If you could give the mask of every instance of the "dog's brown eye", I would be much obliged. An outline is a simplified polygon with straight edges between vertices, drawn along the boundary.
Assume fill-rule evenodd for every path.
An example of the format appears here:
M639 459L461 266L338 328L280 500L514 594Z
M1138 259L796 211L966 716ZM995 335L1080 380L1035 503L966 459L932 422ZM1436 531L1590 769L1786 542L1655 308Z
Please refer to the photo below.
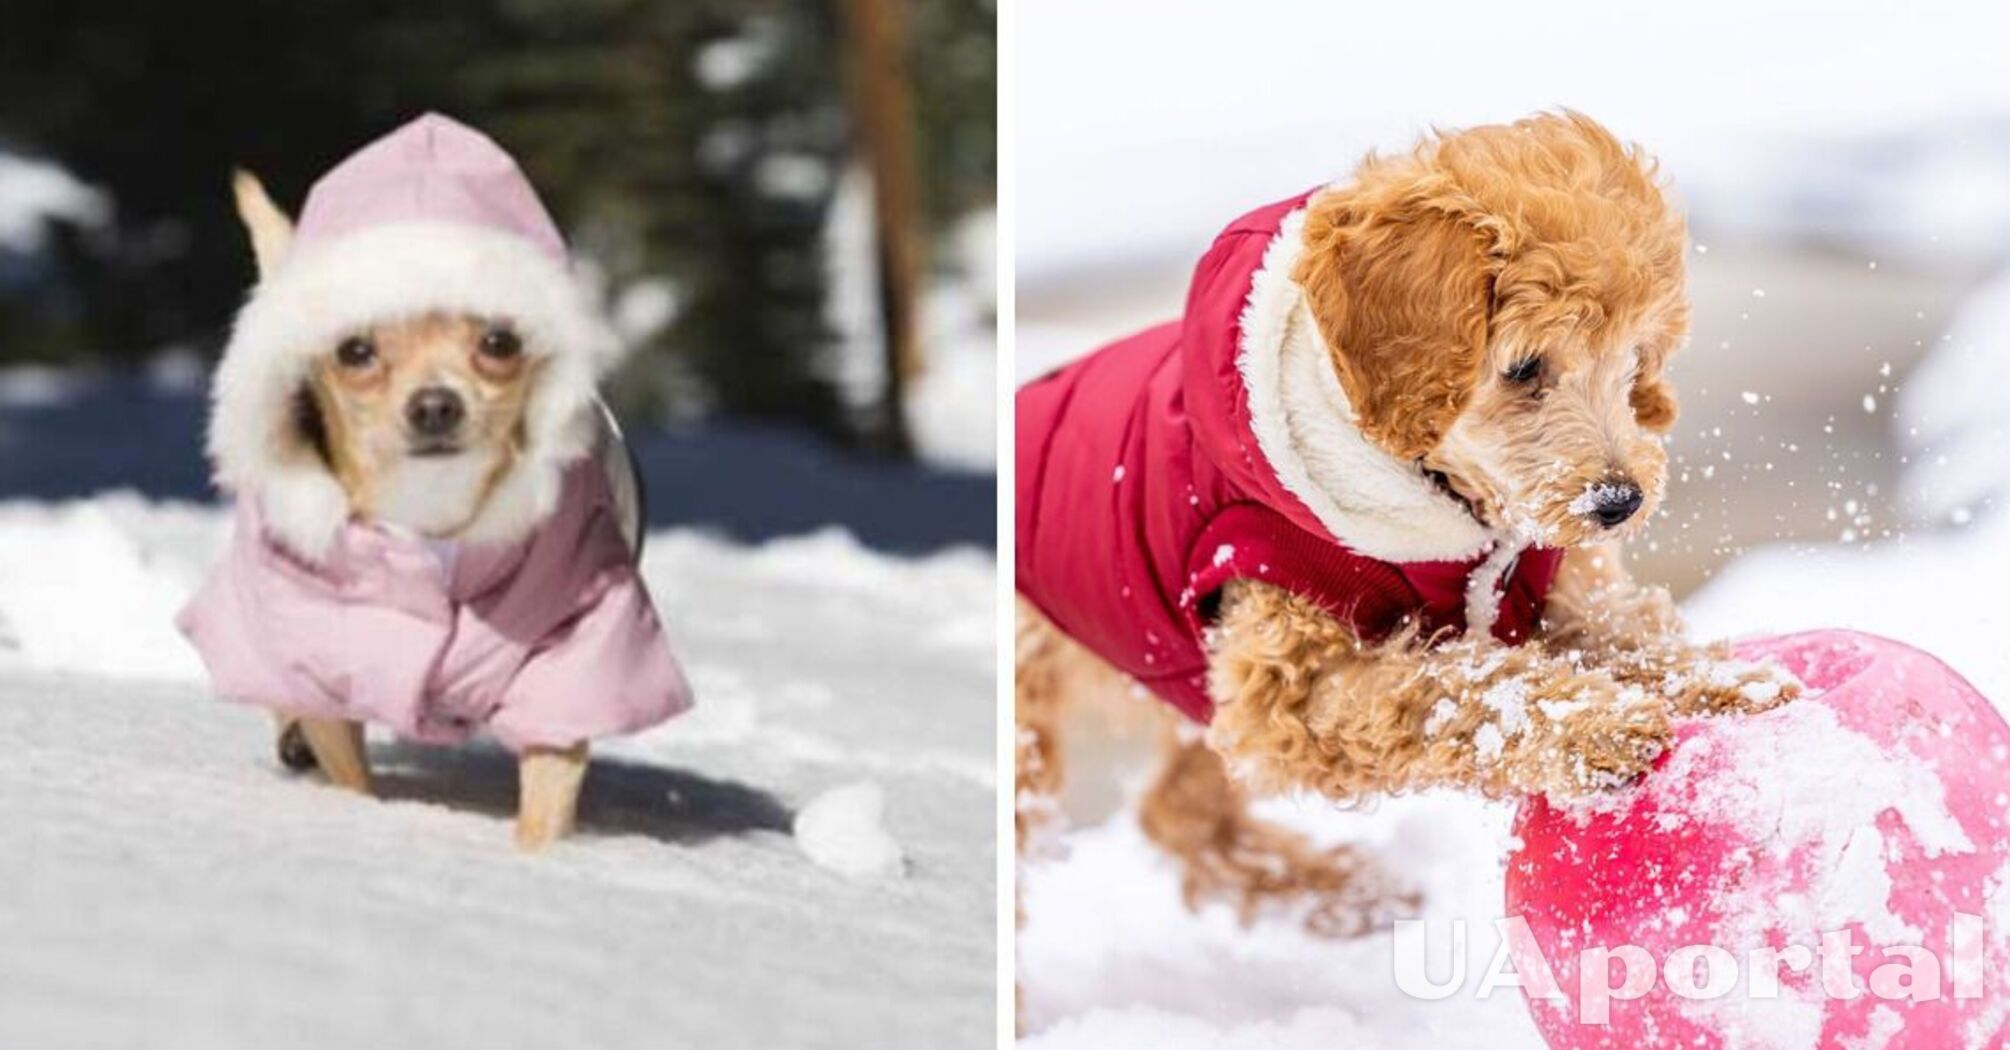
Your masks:
M496 359L510 359L522 351L522 342L519 336L511 330L503 328L495 328L488 331L483 337L480 344L480 350L483 354Z
M367 339L360 337L352 337L342 341L336 348L335 355L337 361L342 367L355 369L366 367L375 361L377 353L374 344Z
M1504 379L1511 383L1522 384L1532 382L1540 376L1542 368L1542 361L1540 357L1529 357L1513 363L1503 374Z

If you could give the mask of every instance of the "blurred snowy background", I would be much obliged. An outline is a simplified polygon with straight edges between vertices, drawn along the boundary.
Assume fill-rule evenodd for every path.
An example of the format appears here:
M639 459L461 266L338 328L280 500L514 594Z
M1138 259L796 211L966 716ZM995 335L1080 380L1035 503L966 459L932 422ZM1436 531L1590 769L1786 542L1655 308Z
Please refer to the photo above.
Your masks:
M1952 507L1915 499L1899 481L1926 414L1896 395L1932 346L1947 341L1956 311L2010 252L2010 83L1998 75L2003 24L1971 5L1925 3L1899 19L1881 4L1688 5L1647 10L1588 3L1434 6L1154 5L1113 2L1069 7L1031 3L1024 12L1022 66L1040 71L1019 81L1017 143L1018 376L1023 380L1110 337L1176 312L1191 265L1222 225L1243 211L1346 173L1367 150L1403 150L1428 128L1502 121L1558 105L1580 109L1658 156L1692 222L1693 342L1675 364L1685 406L1674 444L1677 480L1663 525L1639 554L1645 571L1687 593L1734 553L1770 539L1868 539L1901 526L1948 524Z
M260 173L284 207L296 211L313 179L352 150L429 108L489 131L525 166L636 353L607 392L632 426L659 525L692 524L751 540L837 523L878 548L913 551L992 541L995 401L995 15L990 0L725 1L710 3L457 0L417 7L383 0L272 5L239 0L178 6L26 1L9 5L0 44L0 496L73 497L121 487L171 499L208 496L197 436L206 371L254 274L226 187L235 165Z
M1115 0L1093 4L1028 3L1019 10L1016 137L1017 373L1021 382L1110 338L1177 313L1191 265L1221 226L1244 210L1344 174L1365 151L1405 149L1424 129L1500 121L1560 105L1581 110L1658 155L1692 221L1693 341L1673 366L1683 399L1666 510L1633 553L1637 573L1673 586L1701 636L1849 625L1904 639L1941 655L2000 702L2010 702L2010 616L1998 593L2010 579L2010 307L2010 85L2000 57L2010 14L1972 3L1819 3L1306 5L1274 0L1233 4ZM1247 935L1224 914L1184 915L1170 867L1145 848L1122 802L1150 765L1150 732L1087 715L1071 741L1071 854L1031 875L1022 956L1035 1047L1540 1047L1516 997L1415 1002L1393 989L1386 938L1333 946L1302 937L1285 917ZM1506 815L1499 807L1429 796L1342 815L1313 800L1277 802L1276 812L1328 839L1378 841L1425 885L1431 917L1498 918ZM1470 951L1476 970L1488 963L1494 942L1482 927Z
M509 0L120 3L109 0L9 0L0 16L0 738L0 1046L12 1048L358 1046L989 1046L995 1031L995 14L991 0ZM216 700L170 619L220 552L227 526L200 453L208 370L254 273L225 188L233 165L250 166L294 210L317 174L363 143L430 108L479 125L519 157L636 352L604 391L624 417L651 499L643 572L699 697L690 716L596 750L576 837L533 859L510 847L515 763L494 746L424 749L373 736L383 798L360 801L278 768L269 718Z

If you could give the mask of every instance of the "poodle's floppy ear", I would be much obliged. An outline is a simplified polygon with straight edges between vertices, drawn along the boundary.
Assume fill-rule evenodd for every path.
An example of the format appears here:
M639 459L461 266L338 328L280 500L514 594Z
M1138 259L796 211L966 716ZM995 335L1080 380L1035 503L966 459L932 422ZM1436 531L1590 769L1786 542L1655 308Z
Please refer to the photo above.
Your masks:
M1666 433L1671 429L1677 417L1678 407L1674 386L1660 376L1658 367L1651 373L1645 370L1636 380L1630 394L1630 403L1638 423L1642 428L1655 433Z
M1441 175L1425 171L1394 172L1371 163L1362 182L1326 193L1309 204L1304 225L1303 250L1293 276L1303 290L1363 433L1397 458L1416 459L1437 446L1467 403L1484 369L1495 281L1504 262L1493 223L1466 194Z
M272 200L259 179L247 170L238 169L233 172L232 186L238 213L250 236L257 265L261 278L270 276L290 246L293 234L293 223Z
M1659 313L1658 334L1651 336L1640 346L1637 370L1628 398L1638 425L1649 432L1664 434L1671 430L1677 418L1679 405L1676 388L1665 376L1669 361L1684 344L1689 326L1690 306L1680 293L1685 284L1681 266L1682 247L1675 250L1673 273L1657 282L1671 290L1671 297ZM1678 246L1687 243L1678 224L1673 239Z

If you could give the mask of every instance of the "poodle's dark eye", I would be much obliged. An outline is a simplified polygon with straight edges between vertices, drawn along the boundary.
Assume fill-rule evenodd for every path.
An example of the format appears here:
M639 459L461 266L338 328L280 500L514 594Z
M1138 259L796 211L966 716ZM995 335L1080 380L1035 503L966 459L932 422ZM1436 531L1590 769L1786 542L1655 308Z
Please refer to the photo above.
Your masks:
M338 364L344 368L357 369L367 367L377 360L377 350L373 343L365 337L350 337L339 343L335 351L335 357Z
M480 352L488 357L499 360L506 360L514 357L522 351L522 339L514 332L506 328L492 328L484 334L479 345Z
M1503 378L1510 383L1519 384L1527 384L1540 377L1542 369L1542 359L1538 357L1528 357L1515 362L1503 373Z

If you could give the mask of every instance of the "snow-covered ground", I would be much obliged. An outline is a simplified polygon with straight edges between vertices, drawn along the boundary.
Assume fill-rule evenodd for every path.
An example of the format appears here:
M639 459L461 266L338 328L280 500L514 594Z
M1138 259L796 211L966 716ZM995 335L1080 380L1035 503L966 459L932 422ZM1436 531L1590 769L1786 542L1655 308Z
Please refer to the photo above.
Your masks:
M383 799L363 801L278 769L266 717L213 699L168 620L223 542L223 511L112 495L69 504L0 503L0 1003L0 1047L715 1046L982 1046L995 1034L994 559L970 550L907 561L870 553L835 531L745 547L678 530L651 536L644 571L699 695L693 714L596 751L577 837L533 858L511 848L514 763L495 748L424 749L373 737Z
M1288 916L1267 917L1245 931L1224 908L1191 913L1181 903L1175 866L1143 838L1128 810L1102 825L1071 832L1062 843L1065 856L1031 865L1023 884L1028 921L1017 946L1026 1004L1027 1050L1110 1050L1114 1048L1241 1050L1409 1050L1426 1046L1457 1050L1540 1050L1544 1046L1516 992L1429 1002L1406 997L1395 985L1392 941L1384 935L1335 942L1310 937ZM1473 920L1467 945L1469 973L1484 972L1499 942L1488 923L1500 916L1509 810L1446 794L1385 801L1369 812L1340 813L1313 800L1268 802L1263 814L1331 841L1364 843L1399 861L1425 895L1425 914L1442 932L1453 919Z

